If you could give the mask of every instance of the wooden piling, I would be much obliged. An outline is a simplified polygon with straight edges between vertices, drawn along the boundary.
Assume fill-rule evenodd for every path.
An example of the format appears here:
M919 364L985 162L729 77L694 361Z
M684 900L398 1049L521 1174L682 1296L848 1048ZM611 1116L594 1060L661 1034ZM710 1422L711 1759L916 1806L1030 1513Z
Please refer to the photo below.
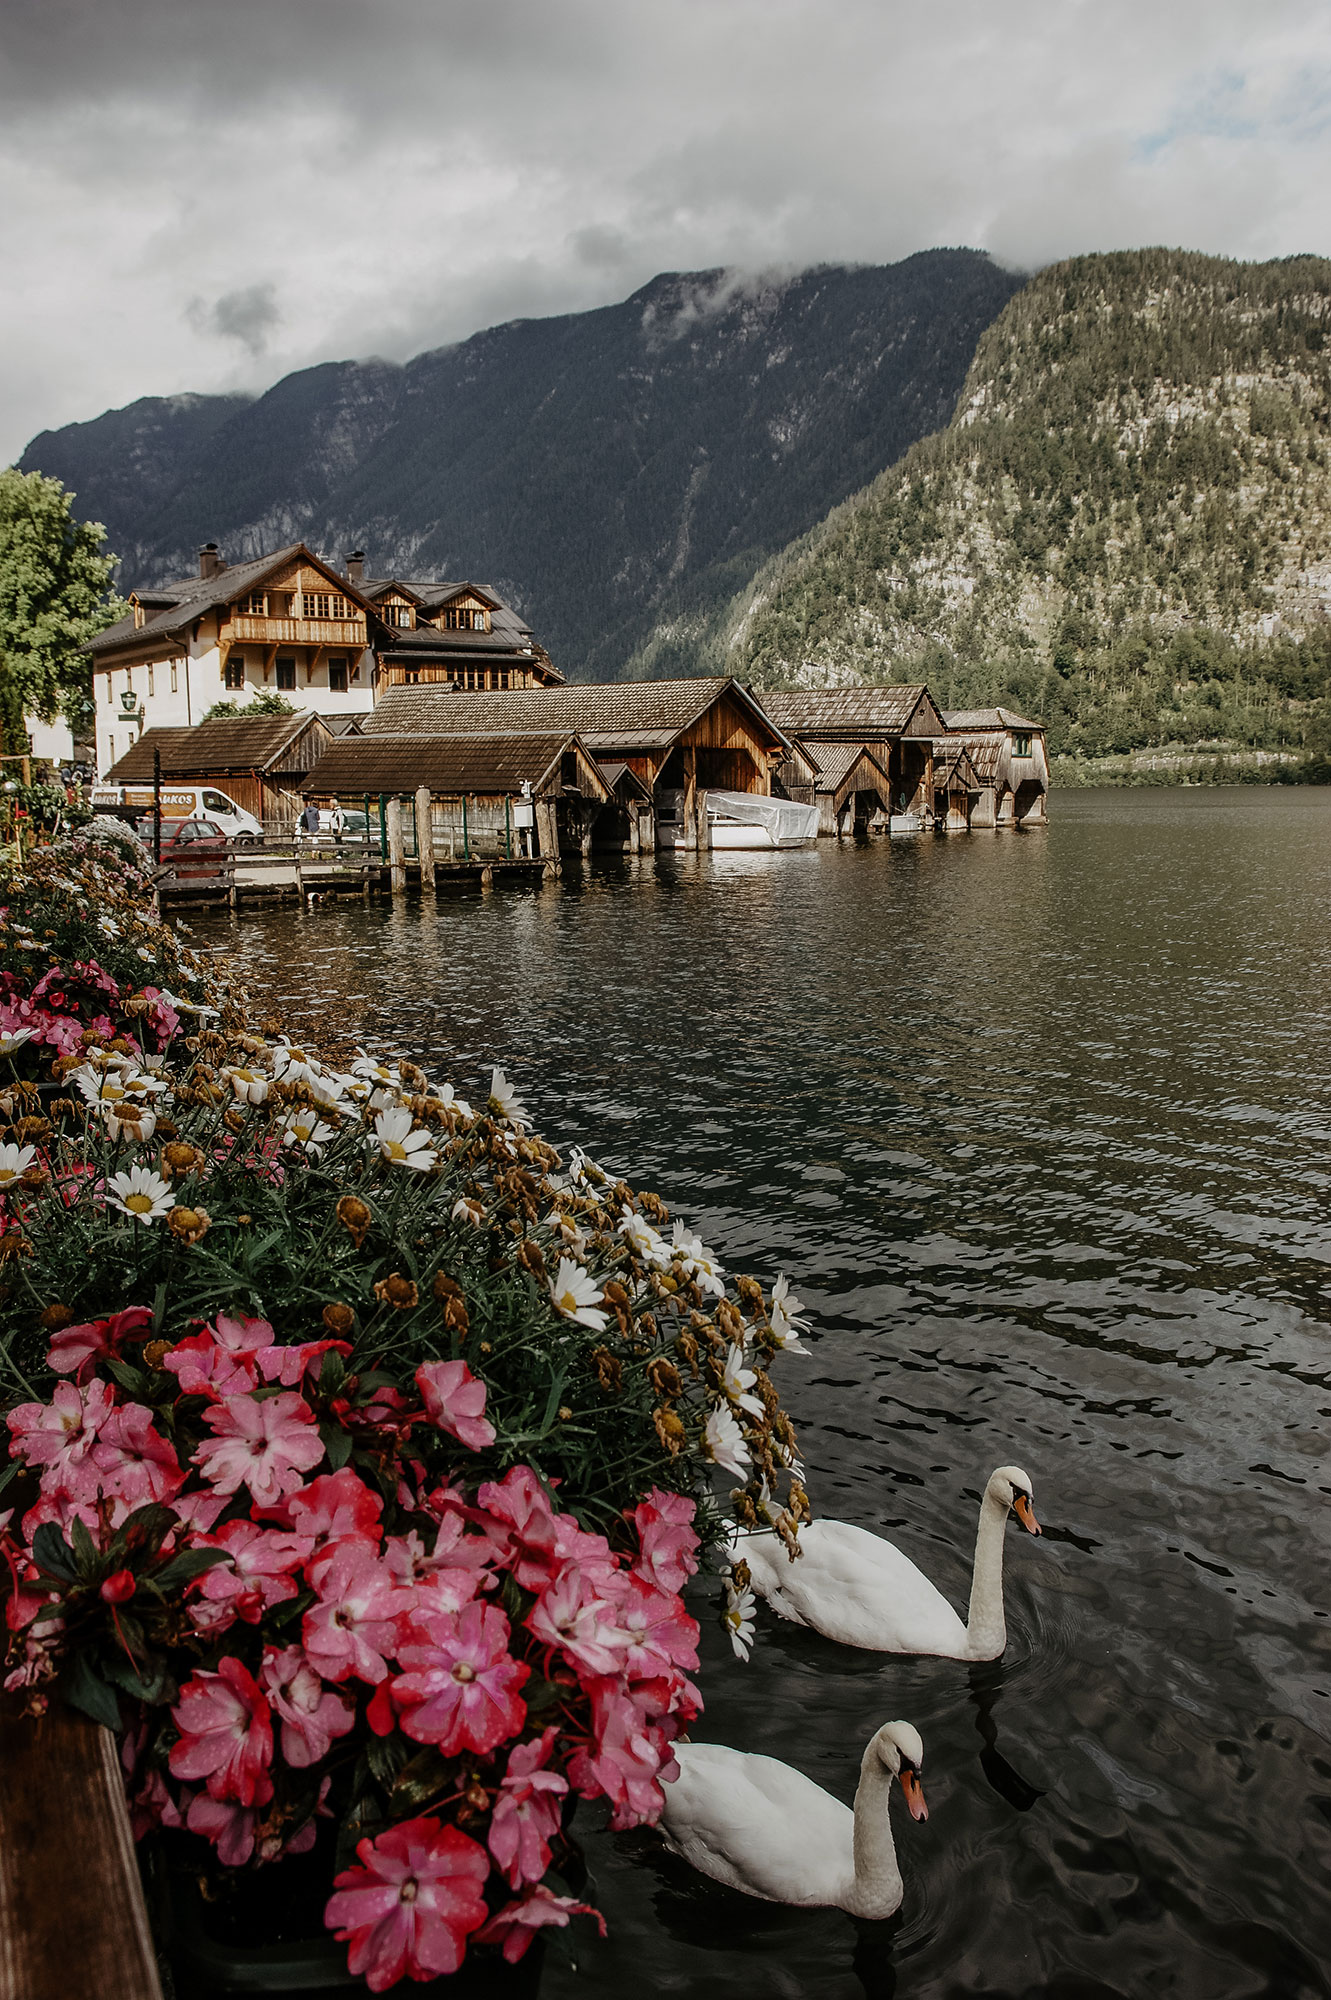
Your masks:
M400 798L392 797L387 799L385 815L386 821L391 894L395 898L404 894L406 883L405 850Z
M435 886L435 865L434 838L431 805L431 795L428 786L420 786L415 793L415 811L417 848L420 867L420 879L422 891L433 891Z

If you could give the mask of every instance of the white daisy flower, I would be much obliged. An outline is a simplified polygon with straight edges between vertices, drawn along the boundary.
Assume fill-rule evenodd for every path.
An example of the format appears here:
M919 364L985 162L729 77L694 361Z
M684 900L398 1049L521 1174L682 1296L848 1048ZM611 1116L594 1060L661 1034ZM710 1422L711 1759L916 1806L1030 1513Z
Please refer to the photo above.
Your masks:
M598 1309L603 1293L580 1265L568 1258L561 1258L555 1276L548 1280L550 1294L556 1310L576 1323L596 1332L603 1331L608 1323L609 1313Z
M150 964L154 962L155 955L151 950L146 947L141 945L136 948L136 954L143 961Z
M623 1235L636 1256L650 1268L667 1269L671 1260L671 1248L660 1234L645 1218L633 1211L626 1210L618 1227L618 1233Z
M397 1090L401 1089L402 1083L400 1072L368 1056L362 1048L350 1067L352 1075L367 1079L371 1083Z
M788 1282L782 1273L778 1278L773 1288L769 1318L774 1338L783 1351L808 1354L809 1350L801 1344L800 1335L809 1331L809 1323L803 1316L804 1309L801 1301L790 1292Z
M494 1115L505 1119L516 1128L521 1129L531 1122L529 1114L518 1098L515 1090L506 1077L502 1068L493 1068L487 1107Z
M683 1222L677 1219L673 1225L671 1249L675 1257L683 1261L687 1274L694 1279L704 1293L719 1297L725 1295L723 1268L698 1236L689 1230Z
M738 1591L732 1582L726 1584L726 1599L723 1620L736 1656L747 1663L755 1635L756 1598L751 1590Z
M136 1221L147 1222L162 1218L175 1204L175 1198L166 1182L154 1172L141 1166L135 1166L128 1171L113 1176L108 1182L108 1204Z
M719 1466L737 1476L745 1476L751 1462L749 1450L738 1424L730 1408L726 1405L714 1408L707 1420L704 1436L704 1441L709 1455Z
M723 1373L723 1385L727 1394L736 1405L758 1418L764 1416L764 1407L760 1399L749 1392L756 1378L755 1371L744 1368L744 1350L740 1344L734 1343L729 1347Z
M449 1110L466 1119L473 1119L474 1113L470 1103L458 1097L450 1084L444 1082L437 1093L439 1101Z
M484 1211L480 1203L473 1198L462 1196L455 1203L451 1211L451 1219L465 1222L474 1227L480 1227L484 1221Z
M12 1056L22 1046L31 1039L35 1031L24 1029L5 1034L0 1034L0 1057Z
M375 1121L375 1135L381 1155L391 1163L405 1166L417 1171L430 1171L437 1163L437 1156L431 1147L429 1131L414 1131L411 1112L404 1108L381 1111Z
M288 1115L282 1127L282 1144L302 1148L316 1158L320 1156L324 1147L335 1135L335 1128L319 1119L317 1113L299 1108Z
M36 1149L33 1145L21 1146L13 1144L0 1145L0 1190L6 1189L18 1181L36 1157Z
M590 1238L575 1218L555 1209L546 1219L546 1226L558 1235L563 1247L571 1251L574 1257L580 1259L585 1256Z
M589 1158L584 1149L575 1144L571 1146L569 1154L569 1179L571 1184L578 1187L601 1185L608 1179L605 1171Z
M98 920L98 926L105 935L113 938L120 935L120 926L108 916L102 915Z
M246 1068L225 1068L220 1074L229 1082L234 1095L239 1101L256 1105L262 1104L269 1094L271 1086L270 1080L265 1074Z
M156 1114L139 1099L130 1098L117 1103L103 1103L102 1108L109 1135L113 1140L128 1135L131 1139L148 1140L156 1128Z

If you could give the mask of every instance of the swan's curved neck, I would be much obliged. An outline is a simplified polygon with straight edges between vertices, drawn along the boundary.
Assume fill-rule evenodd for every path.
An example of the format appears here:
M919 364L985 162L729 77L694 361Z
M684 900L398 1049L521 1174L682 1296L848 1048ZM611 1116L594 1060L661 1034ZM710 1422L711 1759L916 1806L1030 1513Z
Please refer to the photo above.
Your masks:
M892 1833L889 1812L892 1779L872 1743L862 1759L861 1775L854 1802L854 1913L870 1919L893 1914L902 1901L903 1886Z
M968 1651L977 1658L994 1657L1005 1649L1006 1639L1003 1594L1003 1557L1008 1507L987 1492L982 1501L975 1551L967 1627Z

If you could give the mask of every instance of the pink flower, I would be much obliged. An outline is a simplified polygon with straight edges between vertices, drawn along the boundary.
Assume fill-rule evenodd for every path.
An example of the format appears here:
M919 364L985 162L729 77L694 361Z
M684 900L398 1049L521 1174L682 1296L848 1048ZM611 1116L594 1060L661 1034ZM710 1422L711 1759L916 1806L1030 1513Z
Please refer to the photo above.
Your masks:
M588 1914L595 1918L602 1937L606 1936L606 1925L603 1917L593 1906L556 1895L545 1886L538 1886L522 1899L508 1904L493 1916L478 1936L478 1942L501 1944L504 1958L512 1964L524 1956L539 1928L550 1925L565 1926L573 1914Z
M327 1688L297 1645L281 1650L269 1646L264 1651L261 1678L274 1711L282 1722L281 1751L288 1766L303 1769L320 1761L327 1754L333 1740L349 1732L355 1721L355 1707L336 1691Z
M160 1771L150 1768L145 1774L139 1789L130 1800L131 1826L135 1839L140 1840L159 1827L181 1829L185 1823Z
M278 1381L288 1387L300 1387L306 1372L330 1350L347 1358L353 1351L350 1343L334 1338L290 1345L271 1345L260 1349L257 1358L259 1371L266 1382ZM316 1379L319 1371L315 1368Z
M154 1320L151 1309L141 1307L127 1309L109 1318L81 1325L69 1326L54 1334L48 1352L48 1364L56 1374L74 1374L78 1380L83 1380L96 1360L116 1355L123 1340L139 1335L145 1337Z
M515 1745L509 1756L506 1772L493 1808L488 1837L489 1849L513 1888L542 1879L551 1861L550 1843L560 1828L560 1799L568 1793L567 1781L557 1773L544 1768L558 1732L553 1725L537 1740Z
M246 1395L230 1396L204 1411L204 1420L217 1435L214 1440L201 1443L192 1458L217 1491L229 1495L245 1483L256 1503L269 1506L301 1484L301 1476L324 1456L324 1447L310 1406L296 1393L286 1391L259 1401Z
M67 1474L83 1461L114 1409L113 1391L99 1379L81 1388L71 1383L58 1383L49 1403L26 1403L11 1411L6 1420L12 1435L11 1455L24 1457L29 1465L45 1467L50 1474Z
M383 1499L346 1466L336 1473L319 1476L291 1494L283 1509L293 1529L312 1542L316 1556L338 1542L350 1539L364 1541L377 1550L380 1540Z
M349 1942L349 1970L364 1977L370 1990L379 1993L406 1976L419 1980L456 1971L463 1961L468 1936L486 1922L488 1912L481 1892L490 1867L484 1848L457 1829L425 1816L391 1827L375 1840L363 1839L357 1848L358 1864L336 1877L335 1891L326 1908L325 1921L340 1942Z
M630 1679L653 1679L670 1676L676 1668L698 1669L697 1641L700 1627L688 1615L679 1596L652 1588L634 1575L626 1579L627 1593L619 1609L619 1623L631 1642L624 1665Z
M697 1569L698 1538L692 1527L696 1509L694 1500L654 1488L633 1511L632 1519L638 1531L640 1546L638 1573L662 1591L678 1592Z
M415 1380L431 1422L455 1437L469 1449L480 1450L494 1443L495 1432L489 1422L485 1420L486 1386L474 1377L464 1361L423 1363L416 1371Z
M529 1466L514 1466L501 1482L486 1482L479 1487L478 1506L509 1529L516 1547L516 1559L512 1564L514 1576L525 1589L542 1589L557 1565L555 1516L546 1492Z
M197 1671L183 1689L173 1713L181 1738L171 1749L168 1763L174 1776L205 1781L211 1797L248 1806L265 1803L273 1796L268 1770L274 1751L269 1707L260 1687L239 1660L224 1656L216 1673Z
M181 1492L176 1495L171 1504L174 1512L185 1527L199 1533L206 1533L211 1530L228 1505L227 1497L205 1487Z
M150 1002L147 1018L155 1038L157 1052L163 1050L179 1030L180 1018L175 1008L156 985L147 985L142 990L143 997Z
M232 1560L205 1571L197 1586L203 1603L190 1606L195 1625L202 1630L218 1630L235 1617L256 1625L265 1611L298 1595L296 1573L311 1554L311 1544L301 1536L268 1530L248 1520L232 1520L212 1535L202 1534L194 1537L194 1547L222 1549Z
M212 1840L222 1862L229 1867L243 1866L254 1853L257 1813L236 1803L218 1799L205 1792L197 1795L189 1805L186 1822L188 1829Z
M402 1589L414 1592L416 1609L456 1613L476 1595L488 1550L480 1537L467 1537L456 1517L441 1527L432 1553L428 1553L419 1534L414 1530L404 1536L390 1537L385 1546L384 1557L388 1570Z
M123 1499L133 1508L151 1502L170 1502L186 1481L174 1449L153 1427L153 1412L143 1405L128 1403L114 1409L102 1428L89 1456L104 1479L104 1491L108 1496Z
M398 1647L398 1659L407 1670L392 1685L392 1698L405 1733L418 1742L436 1744L446 1757L466 1748L483 1753L517 1732L525 1721L525 1706L517 1691L529 1677L530 1667L513 1659L506 1650L510 1629L505 1615L495 1607L474 1602L454 1616L426 1611L412 1618Z
M646 1723L639 1706L614 1682L604 1679L588 1683L592 1712L592 1740L569 1759L569 1777L584 1798L606 1796L612 1807L611 1828L619 1832L640 1823L655 1823L665 1803L660 1779L672 1780L678 1769L662 1732Z
M219 1315L215 1324L177 1343L161 1362L164 1369L176 1374L183 1394L202 1394L218 1398L242 1394L254 1387L257 1377L259 1353L272 1344L272 1328L266 1321Z
M576 1565L586 1583L599 1595L614 1598L622 1586L623 1572L618 1558L602 1535L582 1530L571 1514L559 1513L554 1517L556 1562L551 1567L552 1576L570 1565Z
M573 1662L594 1675L617 1674L622 1670L629 1641L619 1624L619 1603L596 1595L590 1579L570 1565L546 1589L526 1619L527 1629L542 1643L562 1650Z
M304 1614L302 1638L308 1660L323 1677L335 1683L354 1677L373 1685L383 1680L387 1672L385 1657L396 1646L399 1616L407 1603L374 1549L361 1540L347 1540L332 1545L310 1565L307 1573L321 1601Z

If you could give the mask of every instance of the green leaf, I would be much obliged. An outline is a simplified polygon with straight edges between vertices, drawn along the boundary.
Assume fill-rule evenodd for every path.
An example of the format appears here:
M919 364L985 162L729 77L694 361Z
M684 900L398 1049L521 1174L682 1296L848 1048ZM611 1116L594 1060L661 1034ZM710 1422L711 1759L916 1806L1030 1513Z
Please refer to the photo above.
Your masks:
M146 1395L149 1380L143 1371L119 1359L107 1357L104 1364L119 1386L131 1395L138 1397Z
M178 1525L178 1518L173 1509L161 1503L148 1503L133 1512L122 1525L113 1545L137 1553L147 1551L155 1554L168 1533Z
M219 1563L231 1562L233 1558L226 1551L214 1549L193 1549L182 1551L173 1557L147 1580L164 1593L180 1588Z
M333 1352L327 1352L321 1357L318 1384L320 1394L333 1394L340 1390L346 1378L346 1370L343 1357Z
M394 1814L406 1815L416 1811L440 1796L449 1788L449 1770L437 1749L430 1747L411 1758L390 1786L390 1807Z
M406 1757L406 1747L401 1738L394 1735L384 1738L370 1736L365 1745L365 1758L369 1771L382 1784L391 1785Z
M160 1705L175 1698L176 1683L165 1661L157 1658L151 1658L144 1662L142 1674L135 1670L128 1658L123 1655L112 1655L104 1667L108 1679L134 1699L153 1705Z
M0 1492L3 1492L13 1479L15 1479L23 1468L23 1461L15 1457L4 1467L0 1471Z
M88 1715L95 1721L118 1733L121 1719L115 1692L93 1670L86 1652L79 1652L75 1656L62 1682L62 1691L67 1702Z
M102 1561L101 1554L84 1521L76 1516L70 1525L70 1541L80 1577L86 1580Z
M337 1471L347 1464L354 1448L354 1440L350 1433L338 1425L326 1422L319 1425L320 1434L324 1444L329 1464L333 1471Z
M77 1579L77 1569L71 1553L56 1524L47 1522L38 1527L32 1539L32 1550L34 1559L40 1568L49 1575L71 1583Z

